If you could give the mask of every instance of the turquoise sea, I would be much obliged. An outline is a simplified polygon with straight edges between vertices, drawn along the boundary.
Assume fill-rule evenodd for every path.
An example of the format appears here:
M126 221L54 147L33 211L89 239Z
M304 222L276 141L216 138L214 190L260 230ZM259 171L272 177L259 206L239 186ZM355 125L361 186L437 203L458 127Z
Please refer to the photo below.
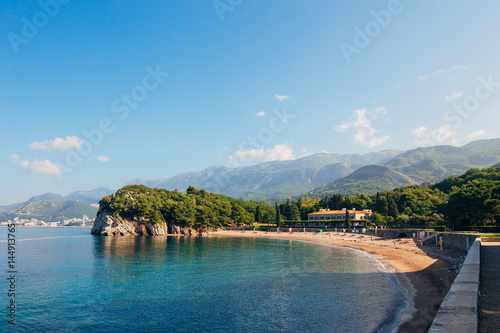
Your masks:
M202 237L191 238L177 237L112 237L90 236L90 228L38 228L16 227L16 327L7 323L8 304L7 242L0 243L3 261L2 277L0 285L2 316L0 331L23 332L389 332L395 327L407 305L406 290L399 285L395 276L384 268L384 264L362 252L297 241L248 238ZM1 240L6 240L7 228L1 227Z

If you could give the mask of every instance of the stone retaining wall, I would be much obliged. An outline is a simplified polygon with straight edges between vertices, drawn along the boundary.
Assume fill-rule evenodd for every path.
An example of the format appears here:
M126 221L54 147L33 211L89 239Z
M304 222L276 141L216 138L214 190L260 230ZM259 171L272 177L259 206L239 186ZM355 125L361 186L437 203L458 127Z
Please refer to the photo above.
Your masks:
M464 333L477 332L478 322L478 298L480 267L480 244L481 240L478 238L473 243L459 273L442 303L429 331L430 332L443 332Z
M438 236L439 240L439 236L443 237L443 248L449 248L450 246L454 248L457 248L464 251L468 251L476 239L478 235L468 234L445 233L443 233ZM469 248L467 248L467 244L468 244L469 244ZM467 243L467 239L468 239L468 243Z

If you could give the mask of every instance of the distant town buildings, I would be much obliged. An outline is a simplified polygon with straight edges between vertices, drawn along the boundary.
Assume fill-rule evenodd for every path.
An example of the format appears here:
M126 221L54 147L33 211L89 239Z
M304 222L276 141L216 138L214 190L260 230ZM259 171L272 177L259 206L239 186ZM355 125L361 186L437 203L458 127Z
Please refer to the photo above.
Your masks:
M5 222L1 222L0 226L5 226L14 222L18 226L42 226L46 227L67 226L92 226L94 219L91 219L84 214L82 218L78 218L66 219L58 221L46 221L39 219L35 218L25 219L17 217L13 220L9 220Z

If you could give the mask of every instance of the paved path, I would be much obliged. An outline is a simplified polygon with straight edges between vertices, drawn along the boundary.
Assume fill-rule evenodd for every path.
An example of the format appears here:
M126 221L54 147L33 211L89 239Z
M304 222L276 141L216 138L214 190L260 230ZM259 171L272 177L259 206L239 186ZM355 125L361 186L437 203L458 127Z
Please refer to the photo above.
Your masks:
M479 332L483 333L496 332L500 332L500 243L496 242L494 243L483 243L481 247L481 274L480 305L479 328Z

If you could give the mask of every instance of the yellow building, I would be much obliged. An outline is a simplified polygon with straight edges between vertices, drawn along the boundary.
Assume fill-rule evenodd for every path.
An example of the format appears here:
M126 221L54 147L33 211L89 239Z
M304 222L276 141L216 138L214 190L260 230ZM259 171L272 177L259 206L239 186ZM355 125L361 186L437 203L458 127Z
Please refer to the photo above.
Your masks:
M345 220L346 214L346 210L345 208L341 210L320 209L320 211L308 214L308 221L326 221L330 220L335 221L341 221ZM355 221L364 220L368 220L371 218L372 212L371 210L365 210L359 211L354 208L351 210L349 210L351 220Z

